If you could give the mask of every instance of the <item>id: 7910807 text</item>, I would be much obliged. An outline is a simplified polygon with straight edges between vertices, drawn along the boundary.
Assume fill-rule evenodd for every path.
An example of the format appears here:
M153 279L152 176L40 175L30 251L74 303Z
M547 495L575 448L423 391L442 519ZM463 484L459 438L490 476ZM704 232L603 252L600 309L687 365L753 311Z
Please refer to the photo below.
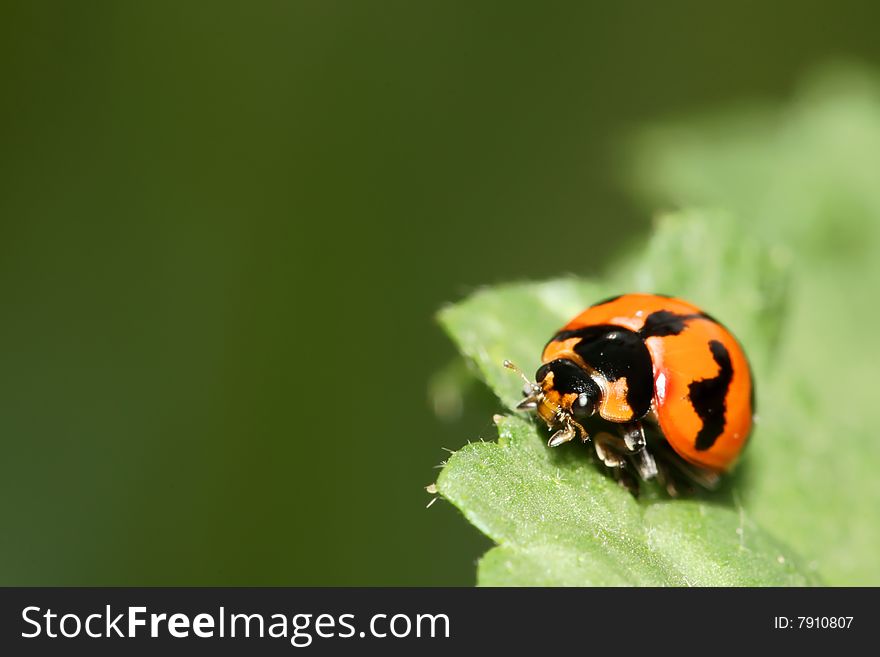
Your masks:
M774 619L774 629L847 629L851 628L854 616L798 616L794 617L776 616Z

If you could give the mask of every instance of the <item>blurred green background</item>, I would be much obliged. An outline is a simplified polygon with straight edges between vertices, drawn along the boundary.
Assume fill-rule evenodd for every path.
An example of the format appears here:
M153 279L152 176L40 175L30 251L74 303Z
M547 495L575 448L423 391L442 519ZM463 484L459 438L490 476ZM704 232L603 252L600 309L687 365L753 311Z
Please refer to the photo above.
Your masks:
M658 3L316 2L4 2L0 11L0 299L0 442L0 584L465 585L474 582L474 560L489 544L447 504L424 509L443 449L492 432L487 410L475 407L453 423L436 419L426 394L430 377L455 356L432 318L437 308L484 283L594 271L646 233L651 216L622 189L622 143L642 124L749 99L785 100L805 71L832 58L878 61L877 10L869 3Z

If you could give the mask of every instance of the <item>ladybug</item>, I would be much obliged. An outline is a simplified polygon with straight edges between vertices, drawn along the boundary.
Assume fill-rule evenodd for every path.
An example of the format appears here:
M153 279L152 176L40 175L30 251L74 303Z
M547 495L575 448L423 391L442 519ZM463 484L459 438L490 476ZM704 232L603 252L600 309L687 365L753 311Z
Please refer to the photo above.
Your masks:
M606 465L624 474L631 466L644 481L659 476L673 495L676 491L672 470L709 489L715 486L723 473L732 467L751 433L754 410L754 392L749 363L739 343L727 329L695 305L681 299L654 294L627 294L604 300L586 309L558 331L545 346L534 384L526 379L525 398L518 408L534 411L552 431L548 445L555 448L579 436L584 442L592 438L597 457Z

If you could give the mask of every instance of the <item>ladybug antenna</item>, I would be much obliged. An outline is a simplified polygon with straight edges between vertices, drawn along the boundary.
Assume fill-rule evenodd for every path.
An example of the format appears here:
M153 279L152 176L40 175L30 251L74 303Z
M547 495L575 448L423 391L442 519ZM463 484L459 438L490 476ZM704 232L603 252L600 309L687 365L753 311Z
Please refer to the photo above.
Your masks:
M517 406L517 409L526 410L530 410L535 409L543 394L542 388L537 383L530 381L521 370L510 360L505 360L503 363L504 367L513 371L519 375L524 381L523 393L525 397Z
M522 371L512 361L508 360L504 360L502 365L506 368L511 370L517 374L523 379L524 383L530 387L534 385Z

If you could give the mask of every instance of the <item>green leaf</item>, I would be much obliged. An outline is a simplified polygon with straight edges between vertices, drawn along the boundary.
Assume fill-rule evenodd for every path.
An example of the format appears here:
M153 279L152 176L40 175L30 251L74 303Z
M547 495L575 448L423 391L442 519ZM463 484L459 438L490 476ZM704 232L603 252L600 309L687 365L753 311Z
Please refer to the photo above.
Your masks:
M880 452L875 413L880 342L875 335L880 322L880 88L876 73L837 65L810 76L790 103L780 107L766 106L721 111L647 129L635 143L634 186L650 206L722 205L738 215L740 230L755 240L785 245L791 256L792 281L788 317L774 350L774 366L763 368L758 377L760 426L749 452L747 479L740 488L742 502L757 521L779 533L808 560L815 563L828 583L838 585L880 585L880 560L876 555L880 539Z
M815 575L787 548L756 525L738 502L737 479L715 498L670 501L650 493L637 500L598 468L586 447L573 443L553 450L545 446L546 436L528 418L498 416L499 441L471 443L451 456L437 483L440 494L461 510L468 520L499 544L482 558L478 573L481 585L801 585L815 582ZM690 298L730 324L763 370L772 367L774 342L779 338L787 282L786 252L741 242L736 222L724 213L696 212L665 216L645 252L600 283L572 279L502 286L480 291L468 299L441 312L441 322L480 375L510 409L521 399L521 381L501 366L507 357L531 372L538 366L541 348L556 329L587 305L612 294L628 291L661 291Z
M743 511L704 502L682 501L641 504L593 465L584 449L549 450L533 423L517 417L498 416L499 443L473 443L452 455L438 481L439 492L461 509L473 524L500 544L481 560L478 579L481 585L528 585L551 586L574 585L802 585L811 582L790 552L747 520Z

